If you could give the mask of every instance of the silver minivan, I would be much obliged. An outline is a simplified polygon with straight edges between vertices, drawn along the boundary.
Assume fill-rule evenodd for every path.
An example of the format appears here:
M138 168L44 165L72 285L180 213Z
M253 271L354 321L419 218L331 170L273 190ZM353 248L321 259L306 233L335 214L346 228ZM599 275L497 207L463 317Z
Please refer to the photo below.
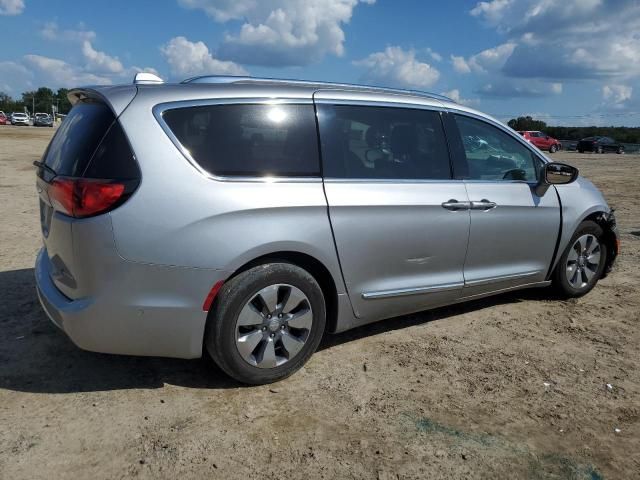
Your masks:
M81 348L105 353L194 358L206 351L225 372L239 381L256 384L273 382L292 374L310 358L325 332L335 333L383 319L521 288L553 286L564 297L584 296L610 270L619 248L614 216L600 192L572 166L553 162L514 131L488 116L437 95L364 86L238 77L201 76L170 85L149 74L140 74L131 85L73 89L68 95L74 107L58 130L37 166L37 188L44 245L36 260L37 293L48 316Z

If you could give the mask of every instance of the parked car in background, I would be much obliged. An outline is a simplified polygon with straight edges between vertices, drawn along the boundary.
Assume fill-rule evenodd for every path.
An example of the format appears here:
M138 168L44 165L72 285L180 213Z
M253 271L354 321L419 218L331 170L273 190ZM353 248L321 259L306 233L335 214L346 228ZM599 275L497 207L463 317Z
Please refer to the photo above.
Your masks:
M550 136L543 132L539 131L518 131L525 139L534 145L541 150L545 151L549 151L550 153L554 153L562 148L560 141Z
M0 110L0 125L6 125L9 121L9 120L6 115L2 112Z
M565 298L586 295L611 268L619 248L613 213L596 187L571 166L554 162L500 121L437 95L364 86L252 78L209 76L166 85L155 75L141 72L132 86L75 88L68 93L73 108L36 166L43 246L36 260L35 274L39 299L48 316L81 348L99 352L193 358L209 353L222 370L244 383L261 384L283 379L305 365L326 332L339 332L388 318L523 288L554 286Z
M36 126L42 126L53 127L53 120L51 116L49 114L45 113L36 113L34 116L33 121L33 125Z
M28 115L24 113L20 112L14 112L11 116L11 124L14 125L24 125L29 126L30 124L30 120Z
M613 139L609 137L603 137L597 136L595 137L588 137L583 139L578 142L577 149L579 153L588 152L600 153L613 152L620 154L624 153L624 146Z

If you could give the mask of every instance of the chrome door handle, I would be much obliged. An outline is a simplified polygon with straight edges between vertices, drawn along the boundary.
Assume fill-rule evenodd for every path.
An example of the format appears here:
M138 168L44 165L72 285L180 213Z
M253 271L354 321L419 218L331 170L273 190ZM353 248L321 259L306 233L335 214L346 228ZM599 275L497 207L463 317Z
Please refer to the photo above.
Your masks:
M470 202L460 202L454 199L451 199L447 202L445 202L441 204L442 207L446 209L454 211L461 210L468 210L470 207Z
M482 199L481 201L472 201L471 204L470 208L473 210L489 210L494 208L498 205L497 204L486 199Z

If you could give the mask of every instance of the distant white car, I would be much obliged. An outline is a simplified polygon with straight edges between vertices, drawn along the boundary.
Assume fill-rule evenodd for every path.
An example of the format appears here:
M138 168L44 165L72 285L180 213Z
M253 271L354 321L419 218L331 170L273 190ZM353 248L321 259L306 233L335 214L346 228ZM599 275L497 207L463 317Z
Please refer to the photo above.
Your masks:
M17 112L13 112L11 116L11 124L14 125L24 125L29 126L29 116L24 113Z

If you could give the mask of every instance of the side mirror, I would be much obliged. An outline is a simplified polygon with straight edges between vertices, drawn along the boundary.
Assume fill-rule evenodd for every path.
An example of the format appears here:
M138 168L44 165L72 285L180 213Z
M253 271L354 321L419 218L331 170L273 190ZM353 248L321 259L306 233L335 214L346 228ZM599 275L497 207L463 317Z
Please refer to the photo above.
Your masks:
M576 180L579 174L579 170L572 166L557 162L551 162L544 165L541 170L541 175L535 190L536 194L541 197L546 193L550 185L561 185L570 183Z
M558 185L571 183L577 179L579 172L577 168L566 164L556 162L552 162L545 165L543 170L545 182L551 185Z

